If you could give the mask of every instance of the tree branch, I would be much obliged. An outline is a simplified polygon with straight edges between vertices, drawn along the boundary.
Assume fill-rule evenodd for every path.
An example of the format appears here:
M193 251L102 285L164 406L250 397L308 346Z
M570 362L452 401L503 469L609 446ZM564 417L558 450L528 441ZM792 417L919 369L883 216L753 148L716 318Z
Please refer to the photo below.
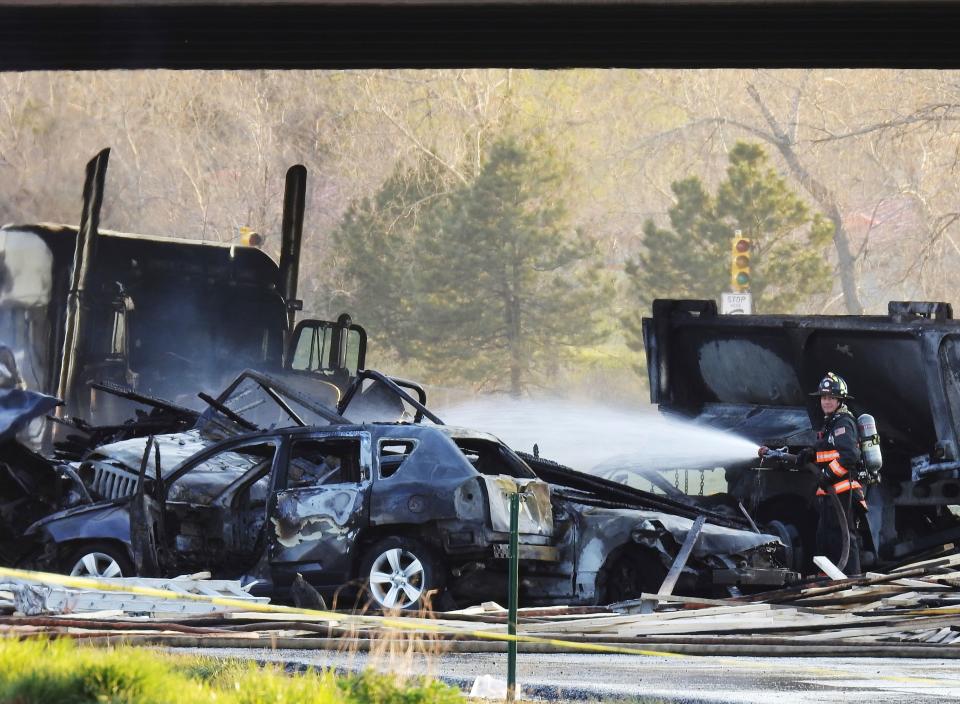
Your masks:
M791 144L795 144L797 140L800 107L804 90L813 71L808 69L805 73L800 85L796 88L791 112L790 121L788 124L789 130L789 140Z
M820 143L843 140L862 136L876 132L916 124L924 124L932 122L949 122L960 121L960 117L947 114L938 116L930 114L940 110L949 111L960 107L954 104L945 103L927 106L907 116L866 126L844 133L813 140L813 143Z
M782 144L791 144L788 136L780 126L776 119L762 99L757 90L752 84L748 84L746 88L747 92L757 105L771 130L776 141Z

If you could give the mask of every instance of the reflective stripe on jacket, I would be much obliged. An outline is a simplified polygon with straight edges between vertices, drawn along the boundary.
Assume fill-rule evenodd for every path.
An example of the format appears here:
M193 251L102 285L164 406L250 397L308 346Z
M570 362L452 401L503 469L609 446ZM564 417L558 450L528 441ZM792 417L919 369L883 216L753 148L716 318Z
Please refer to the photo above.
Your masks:
M860 483L852 478L851 471L857 468L861 460L857 425L853 416L845 406L841 406L836 412L824 418L824 423L815 446L815 461L819 468L821 477L820 482L821 486L830 485L835 493L840 495L855 489L855 499L866 508L866 504ZM817 496L825 496L828 492L823 489L817 489Z
M853 489L862 490L862 486L857 480L843 480L832 484L833 493L840 494L845 493ZM823 489L817 489L816 496L825 496L828 492Z

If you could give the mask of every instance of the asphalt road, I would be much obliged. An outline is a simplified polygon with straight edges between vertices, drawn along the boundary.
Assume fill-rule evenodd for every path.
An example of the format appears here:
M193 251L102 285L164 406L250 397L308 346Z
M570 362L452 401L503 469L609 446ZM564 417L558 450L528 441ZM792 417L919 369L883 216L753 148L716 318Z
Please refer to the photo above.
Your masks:
M831 660L808 658L766 658L648 657L606 654L570 655L520 654L518 658L518 681L524 698L568 701L629 699L637 702L718 703L868 702L875 704L894 702L935 702L960 700L960 663L956 660L879 658ZM433 676L468 691L478 676L486 675L506 679L507 661L505 653L489 653L424 656L352 653L310 650L179 648L175 652L283 663L294 670L309 667L353 671L372 666L378 669Z

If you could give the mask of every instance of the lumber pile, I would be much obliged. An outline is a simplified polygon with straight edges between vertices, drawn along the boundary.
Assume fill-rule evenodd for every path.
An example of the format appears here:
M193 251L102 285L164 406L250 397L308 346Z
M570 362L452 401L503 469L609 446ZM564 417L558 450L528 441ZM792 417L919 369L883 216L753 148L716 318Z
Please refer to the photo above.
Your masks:
M960 642L960 554L903 566L888 573L870 573L860 578L823 581L736 599L712 600L645 594L642 599L611 606L618 613L565 619L525 626L520 632L558 639L589 637L610 641L654 644L701 645L702 650L736 652L727 645L775 647L780 654L794 648L798 654L815 653L807 647L819 645L848 650L865 649L875 652L895 644L949 645ZM658 600L657 610L652 614L635 613L644 601Z
M897 657L960 658L960 553L855 578L835 580L821 578L785 589L727 599L708 599L660 594L605 607L556 607L519 609L519 652L684 653L694 655ZM164 618L101 613L82 618L77 614L47 615L0 615L0 634L22 636L43 633L52 636L68 635L95 643L123 642L170 646L370 650L392 646L435 655L450 652L500 652L506 650L507 613L500 605L489 603L455 612L400 617L340 612L333 614L234 612L184 613L174 617L175 610L166 609Z
M99 584L108 586L110 590L76 589L24 580L8 580L0 583L0 613L19 613L27 616L104 614L148 616L162 618L238 610L209 601L161 598L149 593L138 593L137 589L159 590L177 595L200 595L214 599L227 598L252 603L267 603L269 598L250 596L248 589L235 580L212 580L207 572L167 579L147 578L99 578Z

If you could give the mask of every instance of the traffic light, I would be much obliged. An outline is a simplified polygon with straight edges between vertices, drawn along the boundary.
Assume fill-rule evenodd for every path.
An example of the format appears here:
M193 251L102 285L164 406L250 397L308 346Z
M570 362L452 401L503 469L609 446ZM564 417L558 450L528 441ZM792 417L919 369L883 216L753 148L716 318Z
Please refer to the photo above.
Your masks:
M752 240L742 236L738 229L732 239L731 262L731 291L740 292L748 291L750 286L750 261L752 245Z
M256 247L261 247L264 241L262 235L251 228L244 226L239 227L240 243L244 245Z

